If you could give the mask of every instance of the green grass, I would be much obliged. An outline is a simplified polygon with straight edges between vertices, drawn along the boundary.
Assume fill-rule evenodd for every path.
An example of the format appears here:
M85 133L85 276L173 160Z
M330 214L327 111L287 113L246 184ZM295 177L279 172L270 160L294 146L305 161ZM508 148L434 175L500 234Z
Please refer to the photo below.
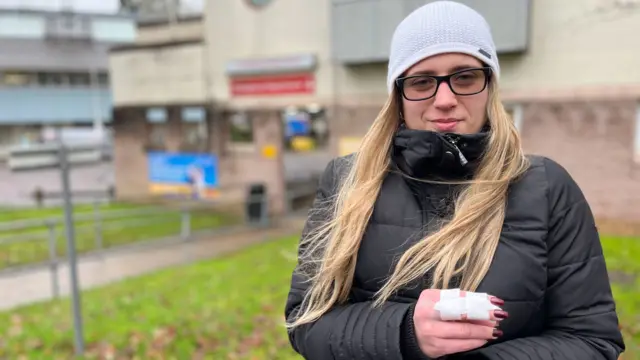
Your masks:
M614 296L621 325L627 347L626 351L622 358L632 360L640 359L640 239L634 238L607 238L603 240L603 246L610 275L613 280L612 285Z
M102 248L108 248L138 242L179 235L182 227L181 211L168 208L160 213L135 215L101 220L99 230L93 218L83 219L76 218L74 222L77 249L80 254ZM43 224L46 219L57 219L60 223L55 227L57 256L64 256L66 252L66 237L64 225L62 221L63 212L61 208L5 210L0 212L0 224L12 221L27 220L42 220L42 224L18 229L0 230L0 269L20 265L45 261L50 259L48 228ZM191 228L194 232L239 223L239 218L218 211L210 210L198 210L191 213ZM125 203L103 204L98 212L106 218L110 212L127 210L147 210L151 207ZM94 213L93 205L75 205L74 216ZM6 240L15 240L24 236L34 237L32 239L8 242Z
M256 358L261 359L299 359L290 348L282 325L283 307L294 262L285 252L295 254L296 238L292 237L259 245L231 256L188 266L169 269L83 294L85 330L88 350L96 359L98 354L104 355L112 349L121 356L137 355L141 359L190 359L199 352L206 353L206 359ZM69 300L62 300L25 307L11 314L7 313L0 314L0 358L18 359L20 355L27 355L29 359L67 359L73 350L72 342L73 336ZM161 353L165 357L154 357Z
M63 208L58 206L53 207L46 207L40 208L34 207L22 208L0 207L0 222L14 221L18 220L37 219L53 217L61 217L64 215ZM131 203L117 202L109 203L100 204L100 209L112 211L119 210L127 210L140 208L141 205ZM81 213L92 212L94 208L94 204L76 204L74 207L74 213Z
M115 359L300 359L289 346L283 326L283 308L295 259L296 236L258 245L226 257L170 269L83 293L85 331L90 358L107 358L106 354L116 354ZM21 308L12 313L0 313L0 358L19 359L22 354L29 359L68 359L73 351L73 336L69 300L63 299ZM639 330L640 289L638 278L640 265L632 260L640 257L640 239L625 239L607 238L603 241L610 271L624 271L628 275L624 283L614 283L614 291L628 349L625 359L638 359ZM629 283L632 273L635 277L635 283Z

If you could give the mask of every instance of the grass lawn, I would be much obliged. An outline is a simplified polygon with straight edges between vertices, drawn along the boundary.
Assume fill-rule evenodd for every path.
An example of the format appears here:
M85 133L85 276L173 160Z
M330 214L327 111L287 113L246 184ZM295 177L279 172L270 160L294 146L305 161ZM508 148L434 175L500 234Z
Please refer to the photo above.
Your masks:
M163 271L84 293L83 297L85 328L88 349L94 358L135 359L301 359L290 349L282 323L284 303L293 266L297 237L291 237L262 244L226 257ZM0 313L0 358L20 359L23 354L29 359L68 359L72 353L72 328L69 300L59 300L22 308L12 313ZM640 289L639 283L640 267L634 260L640 256L640 239L618 239L608 238L603 240L611 270L625 272L624 281L615 284L615 293L629 351L624 359L638 359L638 352L633 353L640 343L639 315Z
M640 360L640 239L636 238L620 238L618 239L608 238L603 240L603 247L606 255L607 265L612 281L612 286L623 333L626 341L627 349L621 358L627 360Z
M107 248L136 242L180 235L182 223L181 212L173 209L151 214L144 214L107 218L109 213L152 209L150 207L126 203L101 204L99 212L104 219L100 221L100 227L98 231L93 217L84 219L76 218L75 227L77 250L82 253L101 248ZM6 209L0 212L0 227L7 222L25 220L42 220L43 224L22 228L8 229L4 228L0 229L0 269L12 266L44 261L49 259L49 233L43 222L48 219L57 219L60 223L55 227L57 255L63 257L66 253L66 238L63 220L63 210L58 207L52 208ZM239 219L216 210L196 210L191 215L191 231L205 230L238 223ZM93 214L94 210L93 205L75 205L74 215ZM19 240L19 237L29 236L30 239Z

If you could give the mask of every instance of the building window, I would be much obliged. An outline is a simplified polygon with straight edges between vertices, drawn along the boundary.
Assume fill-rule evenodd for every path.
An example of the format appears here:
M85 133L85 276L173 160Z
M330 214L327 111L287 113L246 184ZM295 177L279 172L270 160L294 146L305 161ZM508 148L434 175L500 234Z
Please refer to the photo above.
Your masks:
M167 124L167 110L164 108L149 108L146 113L148 132L147 130L148 137L146 143L146 151L164 151L166 148L166 139L168 127Z
M58 16L53 16L48 18L46 24L46 34L48 38L77 39L89 39L91 36L91 27L90 20L88 17L70 13L64 13Z
M11 86L33 86L31 85L50 87L83 87L100 86L104 87L109 85L109 77L107 73L99 73L95 75L88 72L48 72L44 71L40 72L9 71L0 73L0 85Z
M243 112L239 112L232 114L230 120L230 138L232 142L247 143L253 142L253 125L251 119L247 113Z
M69 84L72 86L89 86L91 82L91 78L89 74L87 73L76 73L74 74L69 74Z
M68 84L67 78L69 77L64 74L60 73L46 73L38 73L38 84L44 86L61 86L66 83Z
M287 150L296 152L316 150L325 148L327 146L329 137L328 130L328 123L326 114L326 110L314 104L303 108L291 107L287 109L283 112L284 146Z
M245 0L249 5L255 8L262 8L266 6L271 3L271 0Z
M512 104L507 106L506 105L505 109L507 113L511 118L518 132L522 132L523 123L524 117L523 108L522 104Z
M0 84L8 86L24 86L31 85L36 83L36 78L33 73L21 72L4 72L0 74Z
M109 84L109 75L106 73L99 73L97 79L98 77L98 84L102 86L108 86Z
M206 110L202 107L186 107L181 109L182 128L181 133L182 137L181 142L181 150L187 152L205 153L209 151L209 134L206 116Z

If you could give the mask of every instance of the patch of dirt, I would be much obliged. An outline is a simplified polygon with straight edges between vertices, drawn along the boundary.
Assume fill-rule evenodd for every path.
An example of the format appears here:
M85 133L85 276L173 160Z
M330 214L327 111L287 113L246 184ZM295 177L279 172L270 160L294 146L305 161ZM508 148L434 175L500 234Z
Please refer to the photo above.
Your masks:
M609 277L610 281L624 285L631 285L635 284L637 276L638 275L628 273L622 271L612 270L610 271L609 272Z

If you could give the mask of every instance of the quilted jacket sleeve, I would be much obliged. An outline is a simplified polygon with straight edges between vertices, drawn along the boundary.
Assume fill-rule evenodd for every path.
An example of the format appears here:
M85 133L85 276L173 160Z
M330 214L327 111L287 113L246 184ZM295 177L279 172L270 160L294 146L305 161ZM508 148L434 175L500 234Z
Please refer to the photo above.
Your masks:
M336 306L315 322L295 328L288 333L290 342L294 350L308 360L345 359L375 359L402 360L400 336L404 316L411 304L388 302L379 308L372 308L370 301L344 304ZM327 167L322 176L313 206L302 235L306 236L311 230L330 217L327 202L336 191L335 178L338 174L334 169L337 160L333 160ZM288 320L295 319L301 303L308 288L307 278L301 270L304 265L299 261L293 272L290 290L285 307L285 315Z
M616 360L625 347L618 325L618 320L599 236L592 213L579 187L562 167L549 159L545 159L549 187L550 223L548 238L548 286L545 299L546 313L546 331L538 336L515 339L492 345L460 357L465 359L518 360L551 360L555 359L572 360Z

